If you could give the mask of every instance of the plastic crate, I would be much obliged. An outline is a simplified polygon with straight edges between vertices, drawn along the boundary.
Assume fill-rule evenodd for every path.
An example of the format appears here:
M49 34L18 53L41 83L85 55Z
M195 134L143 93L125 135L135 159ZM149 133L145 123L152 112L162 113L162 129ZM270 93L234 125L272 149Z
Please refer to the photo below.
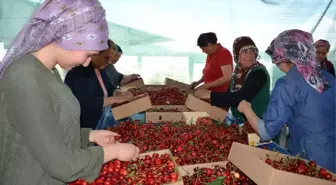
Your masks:
M282 148L277 144L273 142L270 142L268 143L255 145L257 146L254 146L262 149L271 150L269 151L274 151L287 155L291 155L291 156L293 155L289 153L286 149Z

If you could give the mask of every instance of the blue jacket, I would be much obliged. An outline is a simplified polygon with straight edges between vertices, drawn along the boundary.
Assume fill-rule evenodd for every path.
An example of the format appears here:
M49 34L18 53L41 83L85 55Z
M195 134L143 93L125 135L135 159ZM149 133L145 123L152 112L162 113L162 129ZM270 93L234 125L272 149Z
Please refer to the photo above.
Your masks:
M336 167L335 160L336 156L335 149L336 132L335 128L336 124L335 113L335 98L336 94L335 87L336 79L329 73L322 70L322 74L331 86L331 88L320 94L307 83L298 71L296 67L292 67L288 73L277 81L270 98L270 101L262 120L258 120L258 128L260 136L262 140L269 140L277 135L286 123L289 128L290 134L288 150L294 155L304 152L304 157L309 160L314 160L319 165L331 171L336 172Z

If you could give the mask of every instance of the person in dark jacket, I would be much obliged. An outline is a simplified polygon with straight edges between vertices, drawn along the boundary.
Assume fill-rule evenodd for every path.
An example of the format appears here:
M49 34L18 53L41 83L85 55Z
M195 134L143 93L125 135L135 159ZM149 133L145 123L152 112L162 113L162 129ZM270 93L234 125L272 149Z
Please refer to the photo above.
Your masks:
M134 96L128 92L124 93L120 91L114 86L110 83L107 75L104 69L108 64L108 60L105 60L103 56L109 56L108 52L112 52L114 51L105 50L97 56L92 59L92 61L88 67L79 66L74 68L68 72L65 78L65 83L69 86L73 93L79 101L81 109L80 121L81 127L85 128L89 128L96 129L98 123L100 119L103 114L105 107L109 107L115 103L120 103L131 100ZM113 48L114 43L113 42L108 45Z
M321 39L317 41L314 44L316 51L317 61L320 62L322 68L330 73L335 77L335 70L333 64L327 59L327 55L330 49L330 43L326 40Z

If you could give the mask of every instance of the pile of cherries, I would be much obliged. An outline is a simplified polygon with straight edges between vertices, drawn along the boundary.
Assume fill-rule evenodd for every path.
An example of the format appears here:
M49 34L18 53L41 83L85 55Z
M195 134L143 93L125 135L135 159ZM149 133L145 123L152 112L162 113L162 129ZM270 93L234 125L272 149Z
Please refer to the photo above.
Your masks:
M150 97L151 103L154 105L184 105L186 101L187 95L187 93L177 87L157 87L147 86L149 87L145 87L137 89L130 89L129 91L135 95L146 93L148 93Z
M272 160L269 156L266 156L265 162L269 165L276 169L280 170L299 174L327 180L331 180L336 182L336 178L333 178L332 174L323 168L319 168L316 163L317 162L311 161L307 162L299 158L285 157L281 157L277 159Z
M193 174L187 175L182 177L184 185L205 185L216 180L220 178L221 179L223 180L222 184L225 185L255 185L255 183L244 174L230 162L229 162L227 163L226 163L225 167L220 165L216 165L212 168L197 168L199 167L194 168L194 170Z
M133 162L125 162L117 160L114 160L104 164L99 176L94 182L88 183L81 179L71 183L68 185L102 185L125 184L133 185L142 184L155 185L172 183L178 181L178 174L175 170L176 165L169 154L163 154L153 153L153 156L147 155L145 157Z
M209 124L209 119L198 120L197 125L187 125L182 122L177 122L173 123L169 122L159 123L152 123L141 124L137 121L126 121L115 127L110 128L110 130L121 135L118 141L124 143L132 143L139 147L141 152L153 151L165 149L170 149L172 152L178 165L183 165L214 162L223 161L227 159L231 146L233 142L238 142L243 144L247 144L247 134L239 134L238 126L232 125L229 127L224 127L223 125Z

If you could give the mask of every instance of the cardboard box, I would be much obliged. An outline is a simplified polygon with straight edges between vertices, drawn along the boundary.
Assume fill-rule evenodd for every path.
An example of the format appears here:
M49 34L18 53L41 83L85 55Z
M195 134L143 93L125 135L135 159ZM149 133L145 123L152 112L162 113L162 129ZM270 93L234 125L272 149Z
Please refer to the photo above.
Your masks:
M204 112L190 112L186 106L180 105L168 105L166 106L153 106L153 109L158 108L176 109L180 111L181 112L153 112L147 111L145 114L146 122L150 122L155 123L170 121L171 122L178 122L183 121L187 123L185 124L195 124L197 120L197 118L202 117L210 117L208 113Z
M131 87L140 88L145 86L145 84L142 78L140 78L136 80L124 85L121 86L123 87Z
M210 117L210 115L206 112L185 112L181 113L183 114L183 122L184 120L186 124L196 124L198 118L207 117L211 118Z
M188 84L181 82L168 78L166 78L165 81L164 85L165 84L167 86L173 86L178 87L184 90L188 91L192 91L190 84Z
M194 174L194 168L198 167L199 168L213 168L218 165L224 167L225 167L228 161L222 161L220 162L206 163L190 165L180 166L179 169L180 175L182 178L187 175L190 176ZM209 183L209 185L213 185L216 184L222 185L222 179L218 179L213 182Z
M267 154L273 159L281 157L289 157L286 155L282 154L242 144L234 142L231 147L228 159L230 161L258 185L335 185L335 182L325 180L311 177L294 173L287 172L275 169L271 166L265 163L264 158L265 160Z
M189 176L193 174L194 172L194 168L198 167L199 168L213 168L217 165L225 167L228 161L220 161L222 162L205 163L189 165L181 166L180 165L179 170L181 177L188 175Z
M115 119L115 120L119 120L123 118L125 118L134 114L145 111L152 108L152 105L149 97L147 94L147 96L140 98L126 104L115 107L112 108L111 111Z
M146 122L151 122L156 123L168 121L175 122L181 121L183 120L183 116L182 112L187 111L188 111L187 107L183 105L168 105L166 106L153 106L153 109L157 108L172 109L177 109L181 111L179 112L146 112L145 115Z
M202 100L197 98L191 94L189 94L186 101L185 105L190 109L196 112L207 112L213 120L220 121L218 122L223 122L226 116L227 113L228 112L220 108L213 106L210 104Z
M179 168L170 150L168 149L164 150L161 150L149 152L143 153L140 154L139 158L145 158L146 155L152 156L155 152L156 153L160 155L165 154L169 154L170 158L173 162L175 166L175 172L178 173L178 181L174 183L169 183L169 185L183 185L182 175L181 177L180 173Z

